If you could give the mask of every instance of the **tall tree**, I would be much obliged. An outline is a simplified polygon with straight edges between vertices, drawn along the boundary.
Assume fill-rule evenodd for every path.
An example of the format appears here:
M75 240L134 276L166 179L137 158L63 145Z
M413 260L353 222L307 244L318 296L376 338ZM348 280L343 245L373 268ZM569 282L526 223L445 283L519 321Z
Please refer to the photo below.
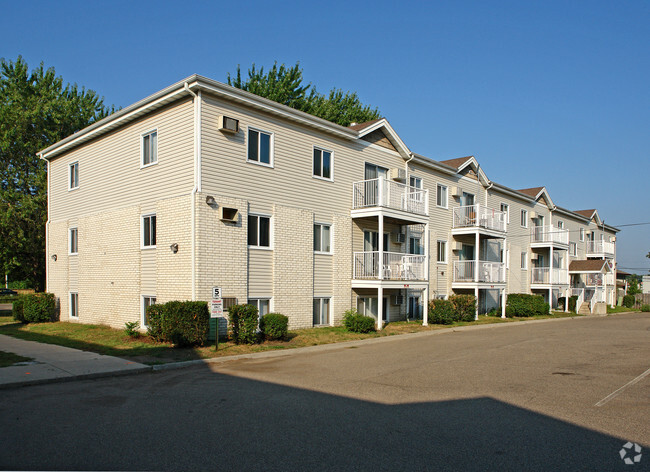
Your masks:
M298 63L289 68L284 63L278 67L276 62L266 74L263 67L257 69L255 63L248 71L248 78L243 80L239 64L234 78L228 73L227 80L228 84L266 98L338 124L344 126L348 126L353 122L361 123L382 117L379 110L363 104L356 93L334 88L327 94L320 94L311 83L303 85L303 71Z
M44 288L45 270L45 226L47 218L47 165L35 155L40 150L110 114L115 109L104 107L103 100L94 91L64 83L62 78L56 76L54 68L45 69L43 63L30 72L26 62L20 55L15 62L0 59L0 271L14 280L28 280L38 289Z

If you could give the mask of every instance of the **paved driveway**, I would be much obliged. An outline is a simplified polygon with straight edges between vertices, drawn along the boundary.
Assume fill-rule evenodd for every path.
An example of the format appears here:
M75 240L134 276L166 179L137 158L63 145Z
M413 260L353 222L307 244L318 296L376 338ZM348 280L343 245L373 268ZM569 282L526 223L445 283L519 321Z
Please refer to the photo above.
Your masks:
M232 361L217 365L129 377L60 384L5 391L0 406L0 442L0 469L256 470L650 470L650 374L650 323L650 316L639 314L506 326L412 338L401 337L367 345L273 358ZM641 463L627 467L618 453L627 440L638 443L643 449Z

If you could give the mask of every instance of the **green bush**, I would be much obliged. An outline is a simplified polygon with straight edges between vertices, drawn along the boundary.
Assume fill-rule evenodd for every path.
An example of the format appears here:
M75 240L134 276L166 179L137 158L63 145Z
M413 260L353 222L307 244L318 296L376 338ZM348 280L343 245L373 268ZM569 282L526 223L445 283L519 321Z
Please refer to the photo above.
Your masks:
M233 341L237 344L253 344L257 342L259 338L258 333L258 310L254 305L246 304L230 306L229 312L230 328Z
M19 296L14 302L12 312L14 319L23 323L38 322L52 322L55 318L55 311L56 307L54 294L49 293L38 293Z
M9 282L8 287L8 288L13 290L22 289L28 289L33 287L33 284L28 280L20 280L22 281L17 281Z
M507 310L507 316L527 317L539 315L545 315L549 313L550 308L549 304L544 302L544 298L540 295L522 294L509 294L507 298L507 307L510 307L510 311Z
M344 315L343 320L344 327L349 331L359 333L368 333L376 330L375 323L375 319L371 317L360 314L356 310L352 309L353 310L347 310Z
M476 297L473 295L454 295L449 297L449 299L454 306L455 314L455 321L473 321L476 313Z
M260 329L265 339L269 340L284 339L288 336L288 317L279 313L270 313L263 316L260 321Z
M624 307L631 308L634 306L635 302L635 296L633 295L626 295L623 297L623 301L622 303Z
M209 313L206 301L171 301L164 304L151 305L147 309L148 333L154 340L171 343L178 347L204 344L207 338L209 327Z
M125 322L125 334L133 338L137 338L140 336L139 327L140 324L138 320L133 322Z
M428 322L436 324L452 324L456 320L454 304L450 300L438 299L434 299L429 302Z
M645 304L641 306L641 311L644 312L650 312L650 304Z

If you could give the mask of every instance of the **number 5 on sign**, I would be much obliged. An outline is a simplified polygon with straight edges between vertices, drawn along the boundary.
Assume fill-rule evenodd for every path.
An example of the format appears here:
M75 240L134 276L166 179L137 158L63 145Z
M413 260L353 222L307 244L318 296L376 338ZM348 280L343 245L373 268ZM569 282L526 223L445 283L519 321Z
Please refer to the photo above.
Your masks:
M221 299L222 297L222 292L221 287L212 287L212 299Z

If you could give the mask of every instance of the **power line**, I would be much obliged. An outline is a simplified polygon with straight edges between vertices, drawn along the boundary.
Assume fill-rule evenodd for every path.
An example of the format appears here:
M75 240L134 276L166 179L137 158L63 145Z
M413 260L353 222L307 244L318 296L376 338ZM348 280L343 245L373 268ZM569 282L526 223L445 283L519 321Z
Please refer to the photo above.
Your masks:
M647 223L635 223L629 224L615 225L611 225L615 227L620 227L637 226L646 225L650 225L650 222L645 222Z

